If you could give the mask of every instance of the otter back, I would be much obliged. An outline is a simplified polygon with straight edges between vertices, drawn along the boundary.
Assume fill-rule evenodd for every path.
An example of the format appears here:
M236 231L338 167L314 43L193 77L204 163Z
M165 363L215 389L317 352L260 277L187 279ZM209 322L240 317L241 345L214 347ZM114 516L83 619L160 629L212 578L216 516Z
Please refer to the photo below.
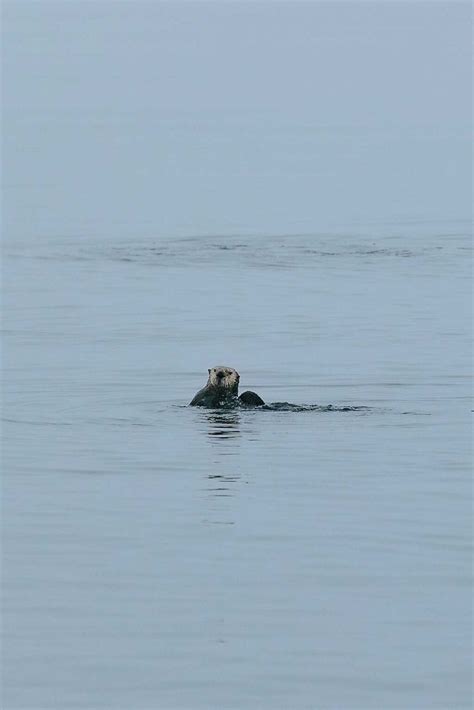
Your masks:
M259 395L252 391L246 391L240 395L238 399L240 403L244 406L249 407L256 407L265 405L265 403Z

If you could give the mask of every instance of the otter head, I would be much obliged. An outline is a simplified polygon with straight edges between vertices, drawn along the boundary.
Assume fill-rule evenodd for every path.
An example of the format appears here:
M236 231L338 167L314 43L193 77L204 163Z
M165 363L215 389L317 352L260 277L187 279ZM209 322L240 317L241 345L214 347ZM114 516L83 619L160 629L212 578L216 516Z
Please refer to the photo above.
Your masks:
M209 386L221 388L225 390L230 394L237 396L238 392L238 386L240 377L236 370L230 367L222 366L215 366L208 370L209 375L208 382Z

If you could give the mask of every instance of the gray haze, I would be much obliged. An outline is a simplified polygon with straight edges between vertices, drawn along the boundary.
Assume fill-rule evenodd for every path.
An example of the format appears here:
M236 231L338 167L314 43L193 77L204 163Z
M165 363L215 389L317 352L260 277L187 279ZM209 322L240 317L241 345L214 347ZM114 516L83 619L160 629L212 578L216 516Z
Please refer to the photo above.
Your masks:
M468 710L472 701L471 464L470 59L470 5L454 3L342 3L18 2L4 3L4 156L2 553L3 709L21 710ZM222 363L240 371L242 388L256 390L274 409L215 411L186 406L206 381L208 367Z
M470 213L470 3L344 3L44 2L4 2L4 121L7 235L14 237L134 235L309 231L375 220L468 218Z

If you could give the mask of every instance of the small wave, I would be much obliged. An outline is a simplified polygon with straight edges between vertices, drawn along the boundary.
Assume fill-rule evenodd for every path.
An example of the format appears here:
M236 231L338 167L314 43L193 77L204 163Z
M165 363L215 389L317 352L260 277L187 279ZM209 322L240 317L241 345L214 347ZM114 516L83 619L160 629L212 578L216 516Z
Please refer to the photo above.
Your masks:
M1 421L8 423L27 425L40 426L55 426L53 427L62 426L71 426L74 425L70 422L59 421L37 420L27 420L11 418L3 417L2 416Z
M447 250L466 249L470 247L466 236L462 233L449 235L458 240L466 239L466 244L447 244L442 234L435 233L429 245L421 244L407 235L386 233L380 235L353 233L268 234L200 235L173 238L164 236L147 237L111 243L106 239L99 239L84 246L82 241L72 249L62 241L49 243L46 250L37 251L28 246L8 250L8 255L16 257L68 261L112 260L128 265L132 263L160 267L172 265L186 267L198 264L215 265L239 265L248 268L266 268L287 269L308 266L308 260L316 265L340 259L359 259L366 263L397 259L416 258L424 259L443 256Z
M297 404L286 402L276 402L254 407L250 407L242 405L238 402L230 402L218 408L201 408L201 410L219 418L219 421L227 417L232 416L241 411L246 412L266 411L283 412L366 412L373 411L373 407L363 406L354 406L344 405L338 406L330 404L328 405L306 404ZM188 408L190 405L178 405L183 408Z
M365 406L336 406L331 404L327 405L318 405L314 404L306 405L305 404L301 405L294 404L287 402L274 402L276 403L267 404L258 408L267 411L308 412L312 411L321 412L345 412L370 411L372 408Z

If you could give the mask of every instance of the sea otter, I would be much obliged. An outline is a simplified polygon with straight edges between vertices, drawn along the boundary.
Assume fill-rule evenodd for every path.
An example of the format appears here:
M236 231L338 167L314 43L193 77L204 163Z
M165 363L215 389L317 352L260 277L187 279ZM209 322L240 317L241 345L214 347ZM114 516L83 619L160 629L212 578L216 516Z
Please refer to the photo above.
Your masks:
M216 366L208 370L209 376L206 386L198 392L190 403L190 406L199 406L211 408L217 408L222 406L237 405L241 405L247 407L263 406L265 403L255 392L247 391L238 396L238 388L240 376L236 370L230 367L222 366Z

